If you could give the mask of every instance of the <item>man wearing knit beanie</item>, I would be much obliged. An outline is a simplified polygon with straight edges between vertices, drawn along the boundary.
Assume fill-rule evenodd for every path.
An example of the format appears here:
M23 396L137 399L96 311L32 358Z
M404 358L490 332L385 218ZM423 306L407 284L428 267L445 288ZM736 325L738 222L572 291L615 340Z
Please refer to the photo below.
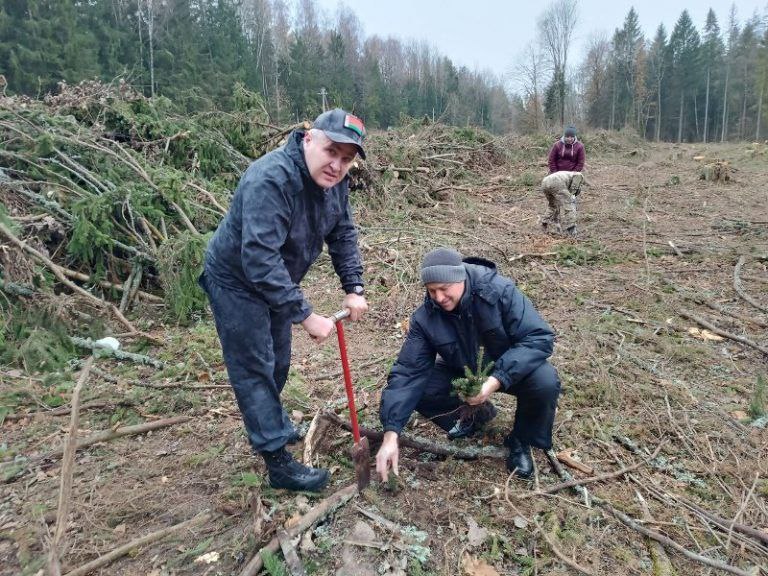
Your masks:
M386 482L390 469L398 475L399 435L415 410L446 431L451 439L470 437L497 414L489 399L496 392L505 392L518 397L513 429L505 438L504 443L508 448L507 469L520 478L529 478L534 468L530 448L551 449L553 424L560 384L556 370L547 360L553 351L554 334L530 301L515 285L514 281L499 274L492 262L479 258L465 258L453 248L438 248L426 254L421 265L421 278L426 290L424 301L411 317L408 333L381 397L380 416L385 435L376 459L378 472ZM481 346L484 352L484 365L494 362L479 394L466 400L466 404L480 408L473 420L463 421L458 415L466 405L452 393L452 381L463 376L467 367L474 373L479 373L477 365Z

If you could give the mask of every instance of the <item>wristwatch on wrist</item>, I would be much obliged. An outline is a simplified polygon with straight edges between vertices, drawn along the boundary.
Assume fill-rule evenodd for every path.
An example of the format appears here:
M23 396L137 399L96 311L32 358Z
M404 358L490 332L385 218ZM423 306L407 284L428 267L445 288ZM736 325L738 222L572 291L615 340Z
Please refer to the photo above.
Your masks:
M363 286L358 284L359 285L353 285L346 288L345 291L348 294L355 294L359 296L363 296L365 292Z

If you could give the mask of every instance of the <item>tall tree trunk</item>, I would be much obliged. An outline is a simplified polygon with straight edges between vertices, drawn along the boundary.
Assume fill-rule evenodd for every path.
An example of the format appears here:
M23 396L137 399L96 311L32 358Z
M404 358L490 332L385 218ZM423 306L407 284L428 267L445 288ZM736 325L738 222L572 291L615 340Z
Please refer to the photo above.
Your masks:
M659 81L657 85L657 110L655 132L655 141L660 142L661 124L661 115L662 111L661 104L662 104L661 97L661 81Z
M698 95L694 94L694 115L695 125L696 137L698 140L699 134L699 126L698 107L697 96Z
M708 67L707 72L706 90L705 101L704 122L703 137L703 142L707 144L708 138L709 110L710 83L710 70Z
M724 89L723 104L722 124L721 133L721 143L725 142L727 133L727 113L728 95L729 73L729 67L727 64L726 69L726 73Z
M748 80L747 71L747 65L745 62L744 71L744 86L742 104L742 111L741 115L739 131L739 136L741 140L746 139L746 120L747 102L748 90L747 86Z
M681 90L680 103L679 117L678 128L678 133L677 142L680 143L682 142L683 119L684 107L684 92L685 91Z
M761 116L765 85L766 83L764 79L761 85L760 95L758 103L758 107L756 125L756 129L755 140L759 142L760 136Z
M615 113L616 101L616 75L614 71L613 79L612 96L610 116L609 126L609 130L613 130L614 128Z

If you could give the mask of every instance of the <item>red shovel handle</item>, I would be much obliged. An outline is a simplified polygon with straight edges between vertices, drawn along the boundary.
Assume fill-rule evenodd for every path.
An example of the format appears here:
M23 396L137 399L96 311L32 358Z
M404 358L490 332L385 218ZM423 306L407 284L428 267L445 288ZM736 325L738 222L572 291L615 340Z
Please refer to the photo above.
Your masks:
M347 397L350 414L352 430L355 444L360 443L360 435L355 406L354 394L351 375L347 353L342 319L335 319L339 316L334 315L336 330L338 338L340 353Z

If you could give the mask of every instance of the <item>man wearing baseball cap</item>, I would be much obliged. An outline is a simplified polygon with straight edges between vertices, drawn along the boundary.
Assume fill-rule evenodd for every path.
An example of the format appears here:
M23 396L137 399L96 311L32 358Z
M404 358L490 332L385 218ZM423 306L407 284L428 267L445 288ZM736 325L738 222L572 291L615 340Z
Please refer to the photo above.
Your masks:
M361 260L350 206L347 174L357 154L364 158L365 125L359 118L338 108L319 115L310 131L293 131L286 144L254 161L242 176L228 211L208 245L200 282L209 299L228 372L252 450L265 458L271 486L295 490L320 491L328 481L328 471L309 467L297 462L284 446L297 440L297 434L279 398L288 376L291 353L291 326L299 323L316 343L324 341L334 330L334 321L313 311L299 284L326 244L345 296L340 306L350 311L350 319L357 322L369 308L364 295Z
M517 397L515 418L512 430L505 436L504 445L509 449L506 462L508 471L520 478L529 478L534 470L530 446L548 450L552 445L552 429L560 387L557 370L547 361L553 350L554 334L530 301L515 285L514 281L499 274L492 262L479 258L464 258L458 251L448 248L438 248L426 254L421 266L421 280L426 290L423 304L412 314L408 333L381 396L380 417L384 432L383 443L376 456L376 470L387 481L390 470L398 474L399 445L398 438L414 410L446 431L451 439L472 436L497 414L489 400L494 393L503 392ZM479 409L466 411L463 400L453 395L452 381L465 375L465 367L477 374L480 347L484 350L484 364L493 363L479 393L465 402ZM470 419L459 418L462 412L473 414Z

